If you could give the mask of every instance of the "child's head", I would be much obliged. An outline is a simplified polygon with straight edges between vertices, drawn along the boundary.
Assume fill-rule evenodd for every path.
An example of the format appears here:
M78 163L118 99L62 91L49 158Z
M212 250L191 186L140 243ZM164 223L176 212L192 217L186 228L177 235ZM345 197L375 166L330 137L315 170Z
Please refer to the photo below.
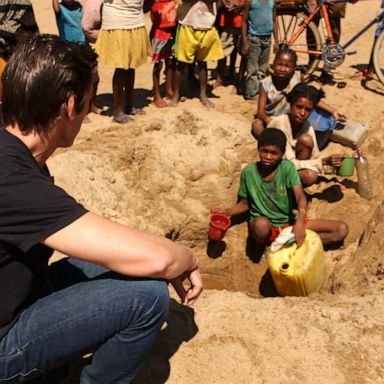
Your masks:
M291 121L296 125L302 125L308 118L310 114L321 99L324 97L324 93L322 89L318 90L318 89L312 86L305 83L298 83L286 97L287 100L290 104L291 109L290 114Z
M285 44L280 44L277 52L276 53L275 58L273 64L273 72L275 77L282 78L291 78L295 71L296 67L297 60L297 56L296 52L291 49Z
M258 139L258 150L260 158L261 163L265 166L273 166L277 165L283 156L285 152L287 140L285 134L281 130L274 128L266 128L261 134Z

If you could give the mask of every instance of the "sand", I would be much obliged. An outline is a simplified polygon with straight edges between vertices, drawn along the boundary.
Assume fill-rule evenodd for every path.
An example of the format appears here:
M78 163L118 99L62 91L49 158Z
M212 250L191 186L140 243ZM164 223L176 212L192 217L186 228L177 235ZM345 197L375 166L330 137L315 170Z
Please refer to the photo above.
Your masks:
M70 149L57 151L48 163L55 180L89 209L123 223L163 235L193 247L199 255L206 289L194 309L185 308L173 299L169 318L137 379L136 383L292 383L326 383L339 384L384 383L384 317L384 262L380 261L383 245L383 182L384 114L383 103L384 87L374 80L364 85L351 77L357 69L368 62L373 31L354 43L355 55L347 56L343 65L336 70L336 80L346 82L346 87L325 86L326 100L348 114L351 119L369 123L369 136L361 147L368 157L375 197L367 202L356 193L356 174L347 180L329 174L310 192L319 194L326 188L336 184L341 186L344 196L339 202L331 203L315 197L310 203L309 216L346 220L351 230L342 249L325 252L329 277L321 292L303 298L273 297L265 261L255 263L246 253L247 226L245 222L232 226L218 248L207 243L207 226L211 208L228 206L235 202L241 167L255 159L256 153L255 143L250 134L250 123L256 107L255 103L232 94L230 87L220 88L214 92L215 109L206 110L195 96L175 108L157 109L151 103L151 63L146 64L136 72L135 105L144 108L146 115L136 117L134 122L121 126L114 124L110 118L112 69L101 67L97 102L104 108L104 115L90 114L75 143ZM348 5L347 16L342 25L342 41L362 27L378 10L378 0L363 0L354 5ZM56 32L50 0L33 0L41 32ZM350 154L352 149L332 142L324 153L340 152ZM62 382L74 384L79 381L74 374Z

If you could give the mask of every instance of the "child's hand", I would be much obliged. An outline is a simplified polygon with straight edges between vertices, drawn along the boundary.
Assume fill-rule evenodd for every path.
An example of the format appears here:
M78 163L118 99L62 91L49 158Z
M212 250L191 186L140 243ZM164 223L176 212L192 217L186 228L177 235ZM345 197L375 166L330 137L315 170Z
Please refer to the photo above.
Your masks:
M248 42L243 42L241 50L241 55L245 57L249 56L249 46Z
M306 234L305 231L305 225L303 221L299 220L297 220L294 225L292 231L292 232L295 236L296 242L298 246L302 245L303 241L304 242Z
M227 214L228 209L225 209L223 210L219 208L213 208L210 213L212 214L219 213L217 214L222 214L227 216L231 216Z
M345 114L341 112L336 111L332 113L333 118L337 121L341 121L342 122L347 120L347 115L345 115Z
M344 154L335 154L323 159L323 164L330 165L336 167L340 167L341 163L345 156Z

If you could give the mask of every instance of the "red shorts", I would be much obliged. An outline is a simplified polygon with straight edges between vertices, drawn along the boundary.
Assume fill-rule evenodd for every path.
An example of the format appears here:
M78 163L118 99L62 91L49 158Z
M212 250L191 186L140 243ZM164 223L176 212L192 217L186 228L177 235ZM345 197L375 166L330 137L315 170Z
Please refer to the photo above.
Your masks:
M279 235L282 231L284 229L290 226L293 226L295 222L291 222L286 224L281 227L271 226L271 229L267 242L269 246ZM304 221L304 222L306 225L308 221L307 217Z

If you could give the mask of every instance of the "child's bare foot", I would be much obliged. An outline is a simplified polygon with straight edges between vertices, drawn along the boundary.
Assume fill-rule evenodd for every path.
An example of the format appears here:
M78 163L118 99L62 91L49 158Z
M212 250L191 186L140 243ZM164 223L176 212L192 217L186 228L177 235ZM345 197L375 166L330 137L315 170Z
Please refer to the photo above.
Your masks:
M159 100L154 100L154 103L157 108L163 108L168 106L167 102L163 99L157 99Z
M211 101L206 97L201 97L201 102L205 107L209 108L213 108L215 106L213 102Z
M100 114L102 111L102 109L98 107L94 104L92 104L90 110L90 112L97 114Z
M174 92L173 91L171 92L172 91L167 91L166 93L166 97L164 98L171 100L172 100L174 96Z
M221 79L217 78L213 85L213 89L216 89L223 85L223 83Z
M134 120L131 116L130 116L126 114L122 113L117 115L116 114L113 118L113 121L118 123L120 124L124 124Z
M177 106L180 99L179 96L174 96L169 104L169 107L175 107Z

